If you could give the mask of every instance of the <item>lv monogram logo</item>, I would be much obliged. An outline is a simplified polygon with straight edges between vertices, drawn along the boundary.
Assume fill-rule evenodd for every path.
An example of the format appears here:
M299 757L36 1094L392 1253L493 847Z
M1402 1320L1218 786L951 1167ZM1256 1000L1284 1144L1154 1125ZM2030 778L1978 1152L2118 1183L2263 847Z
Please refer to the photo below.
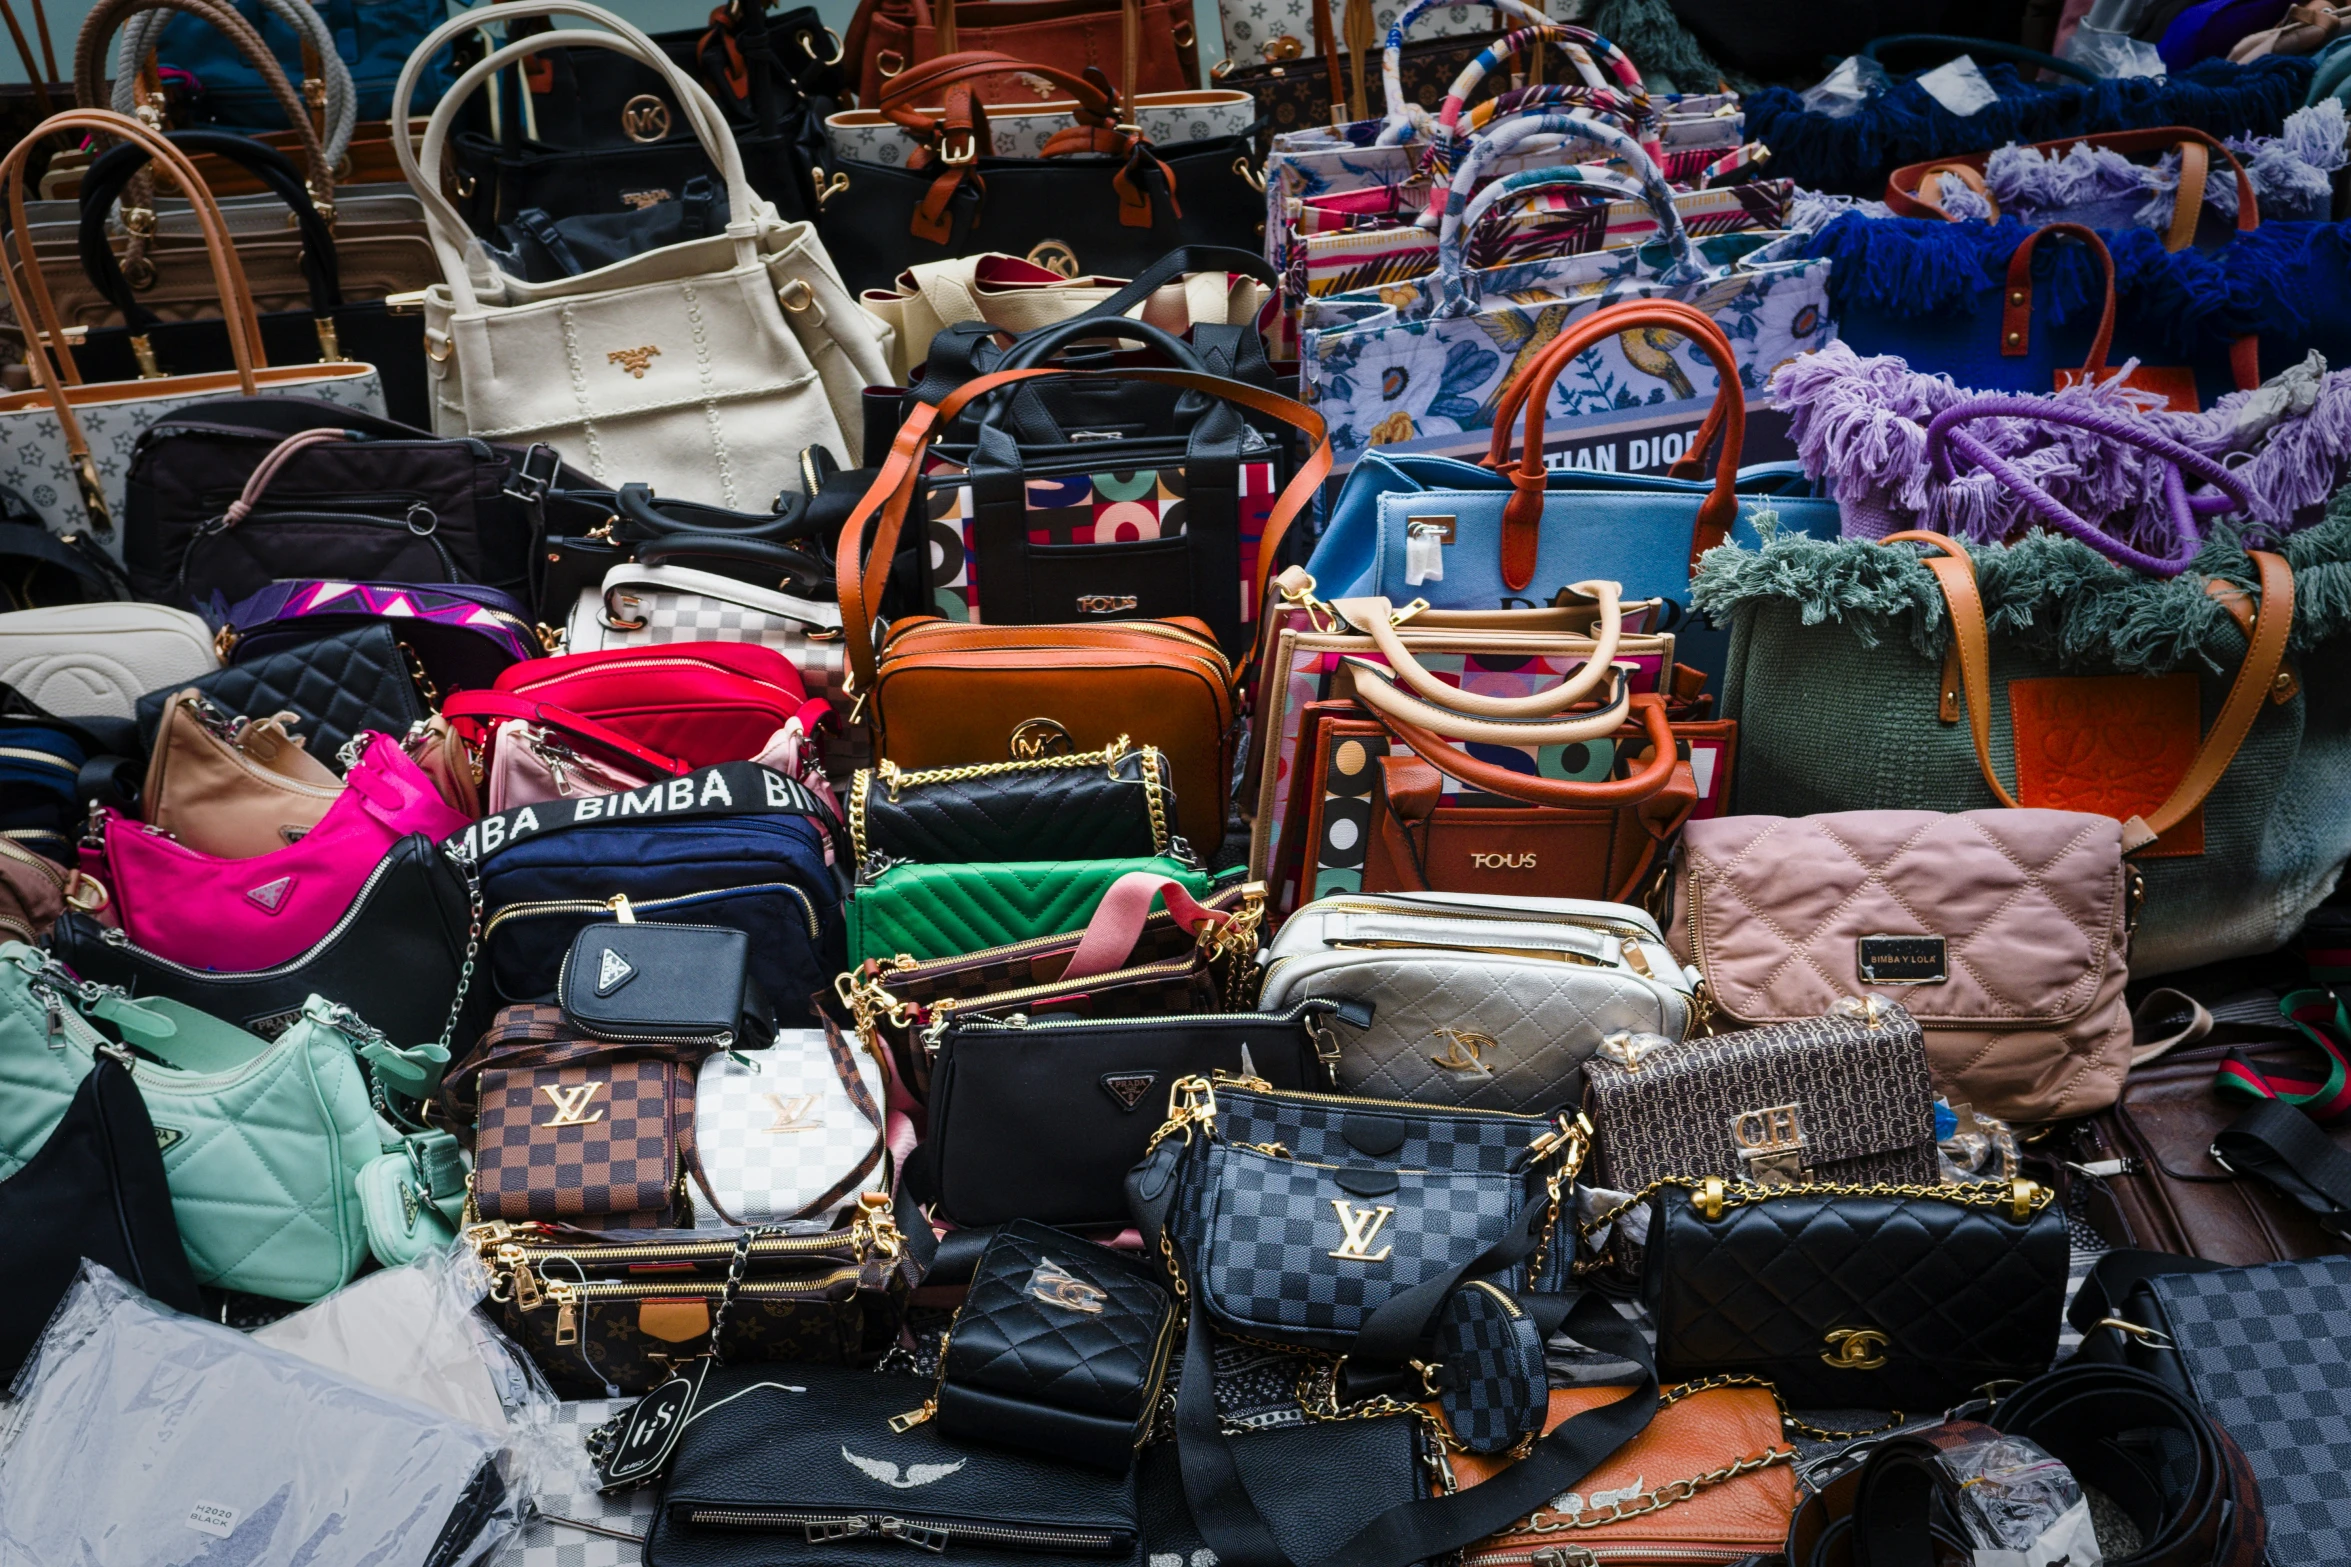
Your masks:
M1359 1209L1345 1199L1330 1199L1344 1234L1344 1240L1340 1247L1327 1253L1333 1259L1370 1264L1388 1261L1393 1245L1383 1246L1375 1253L1368 1249L1395 1210L1387 1205Z
M1448 1042L1443 1053L1429 1055L1430 1062L1441 1069L1466 1077L1492 1078L1492 1070L1482 1060L1483 1053L1500 1049L1497 1040L1482 1033L1443 1025L1432 1032Z
M660 355L661 351L656 345L643 345L637 347L608 351L607 362L619 366L636 379L642 380L648 371L651 359Z
M1825 1341L1829 1347L1820 1358L1834 1368L1866 1371L1881 1368L1887 1363L1884 1351L1888 1342L1886 1335L1875 1330L1859 1329L1839 1329L1826 1334Z
M545 1085L540 1089L556 1107L556 1113L541 1125L551 1127L593 1124L603 1119L605 1111L600 1107L589 1113L589 1105L603 1084L597 1081L573 1086Z
M770 1093L761 1095L773 1109L774 1121L762 1130L770 1134L792 1133L821 1129L826 1125L822 1118L814 1113L819 1101L819 1095L809 1094L788 1096Z

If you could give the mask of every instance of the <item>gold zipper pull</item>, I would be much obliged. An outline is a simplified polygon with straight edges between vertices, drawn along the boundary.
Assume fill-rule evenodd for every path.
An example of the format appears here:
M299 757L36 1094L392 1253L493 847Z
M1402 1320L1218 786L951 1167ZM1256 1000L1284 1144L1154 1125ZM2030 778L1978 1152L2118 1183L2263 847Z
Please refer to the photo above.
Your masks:
M919 1408L893 1417L888 1421L893 1432L902 1433L928 1422L937 1416L936 1400L926 1400Z
M576 1291L564 1284L550 1287L550 1295L557 1303L555 1342L558 1347L569 1347L578 1343L578 1304Z
M625 894L616 894L607 900L606 906L614 913L617 923L631 926L637 922L629 900Z

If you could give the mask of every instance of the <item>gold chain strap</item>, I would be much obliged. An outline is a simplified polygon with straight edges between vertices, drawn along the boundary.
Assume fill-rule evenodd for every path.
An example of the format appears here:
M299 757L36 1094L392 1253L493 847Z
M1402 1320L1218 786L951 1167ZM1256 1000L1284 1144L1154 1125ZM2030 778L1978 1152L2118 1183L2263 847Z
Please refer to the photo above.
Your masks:
M1742 1475L1781 1465L1793 1465L1797 1455L1792 1447L1780 1446L1733 1460L1729 1464L1696 1476L1671 1481L1637 1497L1586 1508L1573 1514L1554 1514L1542 1508L1501 1533L1507 1534L1539 1534L1591 1530L1655 1513L1694 1496L1703 1489L1730 1481Z
M1934 1200L1975 1208L2007 1207L2018 1220L2044 1209L2055 1195L2051 1189L2024 1178L1956 1184L1916 1183L1814 1183L1768 1187L1710 1177L1702 1179L1675 1176L1656 1180L1614 1207L1579 1227L1586 1240L1619 1220L1662 1190L1675 1187L1692 1192L1692 1206L1713 1220L1729 1209L1794 1197L1851 1197Z
M849 788L848 813L852 852L850 864L854 868L863 864L867 856L867 798L874 776L872 770L861 768L854 772ZM883 766L887 768L892 765L884 761Z
M892 803L896 803L900 788L966 780L1014 772L1062 769L1099 765L1110 769L1126 753L1130 738L1123 733L1099 751L984 764L975 764L907 773L885 759L878 764L876 775L888 791ZM1157 753L1150 748L1144 748L1154 757Z
M1171 841L1167 824L1161 772L1161 753L1154 747L1145 746L1142 751L1140 768L1152 833L1154 855L1165 856L1171 851ZM1117 749L1125 744L1126 737L1121 736L1110 749L1114 766Z

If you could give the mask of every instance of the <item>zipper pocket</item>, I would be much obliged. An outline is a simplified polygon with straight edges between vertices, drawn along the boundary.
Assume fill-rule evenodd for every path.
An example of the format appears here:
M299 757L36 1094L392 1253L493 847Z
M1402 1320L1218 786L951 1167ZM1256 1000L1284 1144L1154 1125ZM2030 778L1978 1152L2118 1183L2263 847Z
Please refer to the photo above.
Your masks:
M54 769L70 779L78 776L79 768L74 764L51 753L33 748L0 746L0 761L24 763L39 767Z
M791 894L800 904L810 941L820 940L821 925L809 894L789 882L772 882L709 890L659 899L631 900L631 908L641 914L649 911L684 907L744 894L781 891ZM489 918L482 931L485 943L506 920L552 914L613 915L609 902L577 899L532 901L507 905Z
M343 525L355 523L405 534L420 539L431 548L446 580L455 581L462 577L448 549L438 535L436 516L419 502L412 506L406 519L393 519L357 513L278 511L260 513L236 526L245 533L274 524L297 523L305 520ZM181 590L187 590L190 570L201 548L210 540L224 537L231 529L227 526L200 528L190 538L182 554L176 581ZM420 511L429 524L420 529L413 520Z
M939 1518L907 1518L896 1515L780 1508L687 1508L685 1516L690 1526L760 1530L801 1530L809 1544L830 1543L870 1535L899 1541L929 1553L944 1552L951 1544L962 1543L991 1548L1110 1553L1130 1537L1125 1531L994 1525Z

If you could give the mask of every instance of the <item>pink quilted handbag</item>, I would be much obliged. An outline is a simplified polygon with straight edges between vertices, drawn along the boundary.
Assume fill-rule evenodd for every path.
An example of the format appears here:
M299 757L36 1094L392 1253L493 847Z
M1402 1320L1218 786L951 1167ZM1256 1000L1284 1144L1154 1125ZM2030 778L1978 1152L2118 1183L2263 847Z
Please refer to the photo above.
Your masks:
M2121 824L2108 816L2041 809L2006 809L1953 813L1882 810L1799 817L1732 816L1692 821L1685 827L1673 880L1679 904L1661 923L1678 958L1699 968L1717 1025L1750 1026L1821 1017L1847 997L1898 1001L1923 1025L1934 1086L1952 1101L2017 1124L2083 1115L2112 1106L2132 1060L2132 1026L2124 995L2136 873L2123 862Z
M110 890L112 913L131 940L157 955L194 968L244 972L290 961L317 944L356 901L365 883L395 843L409 834L423 833L437 841L464 829L468 820L445 802L428 776L388 737L375 733L345 779L348 786L318 825L293 845L248 859L226 859L193 851L166 833L108 810L100 845L83 849L84 868Z

